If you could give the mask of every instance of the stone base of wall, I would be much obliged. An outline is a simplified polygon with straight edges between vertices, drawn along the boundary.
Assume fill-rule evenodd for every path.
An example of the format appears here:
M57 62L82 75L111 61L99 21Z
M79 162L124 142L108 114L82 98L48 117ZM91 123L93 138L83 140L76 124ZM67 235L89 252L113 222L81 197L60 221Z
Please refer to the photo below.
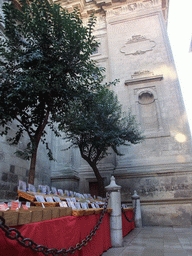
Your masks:
M185 227L190 227L192 224L192 200L191 198L191 202L186 202L182 200L177 200L172 202L166 201L163 203L155 202L152 204L142 203L141 209L142 213L142 219L143 225L148 226L164 226Z
M74 175L70 175L68 176L60 176L52 177L51 180L51 186L56 187L58 189L68 190L78 192L79 190L79 177L78 177Z

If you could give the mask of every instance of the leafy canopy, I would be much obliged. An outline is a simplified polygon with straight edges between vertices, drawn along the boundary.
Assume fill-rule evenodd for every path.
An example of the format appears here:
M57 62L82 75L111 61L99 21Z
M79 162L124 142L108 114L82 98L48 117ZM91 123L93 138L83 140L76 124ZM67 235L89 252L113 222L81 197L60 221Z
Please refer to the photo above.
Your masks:
M80 14L77 9L70 13L63 9L57 4L51 3L47 0L21 0L19 9L15 7L12 1L4 3L3 7L4 19L3 23L4 29L4 36L0 38L0 124L3 128L1 135L6 134L13 120L18 120L17 131L14 137L9 140L16 145L26 131L30 139L25 153L26 157L31 157L32 152L37 149L40 139L45 143L45 128L47 124L58 136L57 130L54 127L55 118L60 111L65 111L69 103L76 97L84 93L88 90L94 90L99 83L94 83L95 78L93 79L94 73L98 78L98 82L102 77L102 71L95 65L94 61L90 60L90 56L98 45L93 36L92 31L95 24L95 18L91 16L87 26L83 26ZM46 144L49 155L51 158L51 152Z
M64 131L66 134L65 138L72 142L72 145L78 146L82 156L89 164L93 163L97 164L100 160L108 155L108 149L111 147L117 155L122 155L117 148L121 145L129 145L141 142L143 138L136 122L135 118L131 113L126 117L122 118L121 106L115 94L106 87L104 87L97 90L94 94L88 95L82 102L82 98L78 99L70 105L69 111L65 113L63 117L61 115L60 118L59 129ZM89 98L89 105L87 103Z

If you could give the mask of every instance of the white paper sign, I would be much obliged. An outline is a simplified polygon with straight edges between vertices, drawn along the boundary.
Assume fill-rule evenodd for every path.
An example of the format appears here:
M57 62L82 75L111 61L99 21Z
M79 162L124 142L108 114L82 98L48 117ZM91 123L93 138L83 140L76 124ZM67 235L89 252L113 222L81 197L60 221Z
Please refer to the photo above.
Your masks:
M30 192L34 192L35 194L36 190L36 189L34 185L30 184L28 184L28 189Z
M53 198L51 197L45 197L46 201L49 202L53 202Z
M58 197L53 197L54 201L57 202L61 202L60 198Z
M81 203L82 210L83 209L88 209L89 208L87 203Z
M70 196L74 196L74 192L73 191L69 191L69 194Z
M18 190L25 192L26 192L26 182L19 180L19 183Z
M78 202L76 202L75 205L76 209L81 209L80 203Z
M91 203L91 207L93 208L97 208L96 207L94 203Z
M44 197L41 195L35 195L35 197L38 203L39 202L45 202Z
M76 209L75 204L74 203L70 201L71 202L67 202L69 207L72 207L72 209Z
M67 203L65 202L59 202L61 208L62 207L68 207Z
M58 192L60 196L63 196L63 190L62 189L58 189Z
M50 195L51 191L50 192L50 187L47 185L45 185L46 189L46 194L49 195Z
M76 199L74 198L75 197L71 198L71 201L74 203L76 203Z
M65 190L65 194L68 196L70 196L70 195L68 190Z
M30 202L26 202L26 205L29 209L31 204Z
M56 195L57 195L57 189L55 187L51 187L51 192Z
M46 194L46 186L42 185L38 185L39 191L40 193L45 194Z

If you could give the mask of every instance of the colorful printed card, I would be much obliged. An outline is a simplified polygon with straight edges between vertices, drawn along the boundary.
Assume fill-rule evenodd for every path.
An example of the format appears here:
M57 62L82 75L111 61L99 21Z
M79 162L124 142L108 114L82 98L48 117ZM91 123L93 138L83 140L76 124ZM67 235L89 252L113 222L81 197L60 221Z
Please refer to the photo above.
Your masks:
M9 208L7 204L5 203L1 203L0 206L0 211L5 211L9 210Z
M13 201L11 203L11 210L18 210L20 205L19 206L19 202Z

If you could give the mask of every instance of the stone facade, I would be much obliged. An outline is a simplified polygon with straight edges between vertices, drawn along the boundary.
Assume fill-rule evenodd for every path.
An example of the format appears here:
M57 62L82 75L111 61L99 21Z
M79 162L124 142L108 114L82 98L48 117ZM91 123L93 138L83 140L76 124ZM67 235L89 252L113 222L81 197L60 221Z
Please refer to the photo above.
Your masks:
M97 23L94 34L101 45L92 57L98 64L106 69L106 81L120 80L118 86L112 88L116 93L125 113L130 109L136 116L144 132L146 139L140 144L128 147L122 147L121 152L125 155L120 157L116 156L112 153L109 157L103 160L99 165L105 184L109 184L110 176L114 174L118 185L122 186L122 201L129 204L134 190L141 196L141 206L144 225L181 225L186 226L191 224L192 172L191 167L191 137L179 84L169 43L166 28L168 1L153 0L147 1L122 0L124 1L99 0L93 1L68 1L60 0L61 5L70 11L77 6L81 11L83 18L86 24L90 12L94 10L97 16ZM55 170L52 174L52 184L63 185L67 183L67 176L74 179L76 187L82 192L88 192L91 186L96 180L92 171L80 156L77 149L70 149L67 155L57 149L64 148L63 142L57 140L55 150L59 156L60 161L55 163Z

